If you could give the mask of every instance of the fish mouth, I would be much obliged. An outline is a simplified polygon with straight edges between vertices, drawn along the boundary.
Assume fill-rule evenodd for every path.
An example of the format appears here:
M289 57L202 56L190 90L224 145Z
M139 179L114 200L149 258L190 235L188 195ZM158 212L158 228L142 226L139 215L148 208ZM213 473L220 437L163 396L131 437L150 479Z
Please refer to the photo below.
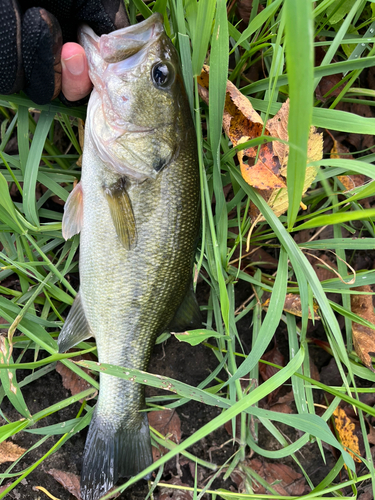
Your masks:
M159 38L164 33L163 18L160 13L155 13L143 22L100 36L99 46L101 57L108 63L112 63L121 61L141 51L145 46L149 45Z
M122 61L134 55L143 50L142 49L156 41L164 32L163 19L162 14L155 13L146 20L135 25L132 25L99 37L88 25L84 24L79 27L78 34L78 41L85 49L87 44L85 40L90 40L91 44L95 45L102 59L107 63L114 63Z

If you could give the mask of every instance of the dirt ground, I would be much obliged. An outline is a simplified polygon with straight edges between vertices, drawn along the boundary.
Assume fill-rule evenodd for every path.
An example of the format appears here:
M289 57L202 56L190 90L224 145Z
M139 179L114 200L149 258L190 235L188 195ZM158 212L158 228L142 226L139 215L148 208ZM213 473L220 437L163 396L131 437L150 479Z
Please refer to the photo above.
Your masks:
M37 486L41 486L59 500L72 500L76 498L47 473L51 468L79 475L81 470L83 452L87 429L71 437L64 446L45 460L41 465L10 493L7 497L17 500L35 500L47 498L44 492L33 489ZM210 349L201 345L192 347L172 337L162 345L155 346L148 371L177 379L196 387L217 365L217 360ZM70 393L63 387L61 376L54 370L23 389L23 394L31 412L34 413L68 397ZM236 447L230 439L228 432L222 427L193 446L188 451L205 460L221 466L234 452ZM219 409L192 401L176 410L181 423L181 438L185 439L220 413ZM325 451L326 463L324 463L316 443L308 443L297 456L315 486L328 474L336 461L330 450ZM194 485L194 469L184 457L178 456L179 463L173 460L166 464L162 481L179 482L190 486ZM49 439L37 449L31 452L18 464L13 472L25 469L46 453L58 438ZM46 418L41 425L52 425L75 417L80 407L78 403ZM143 500L147 497L148 487L146 481L141 481L122 494L119 498L123 500ZM259 433L259 445L269 450L279 449L279 444L273 436L263 429ZM156 492L155 499L189 500L192 495L164 489ZM22 432L15 436L14 443L25 448L32 446L41 436ZM238 322L239 334L245 346L250 345L250 328L251 316ZM225 481L222 475L212 484L213 488L221 487L238 491L238 483L235 475ZM311 352L317 363L319 371L332 359L325 351L312 348ZM280 327L276 337L277 346L287 359L288 349L286 330ZM18 419L18 415L6 398L2 405L2 411L12 421ZM278 425L289 441L295 441L299 436L299 432L289 426ZM213 472L199 467L199 482L202 488ZM290 457L279 462L299 471L295 463ZM244 286L239 296L245 297L249 290ZM22 380L29 372L18 372L18 379ZM285 394L290 390L287 383L282 390ZM5 471L9 464L3 464L0 472ZM156 390L151 388L147 395L154 395ZM255 458L247 448L248 457ZM304 481L304 477L296 481Z

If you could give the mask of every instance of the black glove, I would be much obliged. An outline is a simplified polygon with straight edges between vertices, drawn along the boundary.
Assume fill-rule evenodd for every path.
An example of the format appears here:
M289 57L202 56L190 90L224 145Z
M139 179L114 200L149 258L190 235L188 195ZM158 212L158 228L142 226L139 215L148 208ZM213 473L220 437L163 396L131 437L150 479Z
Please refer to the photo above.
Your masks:
M122 0L0 0L0 94L11 94L23 89L30 98L37 104L45 104L57 96L61 89L61 49L63 43L76 40L78 26L83 23L89 24L99 36L129 25L124 5Z

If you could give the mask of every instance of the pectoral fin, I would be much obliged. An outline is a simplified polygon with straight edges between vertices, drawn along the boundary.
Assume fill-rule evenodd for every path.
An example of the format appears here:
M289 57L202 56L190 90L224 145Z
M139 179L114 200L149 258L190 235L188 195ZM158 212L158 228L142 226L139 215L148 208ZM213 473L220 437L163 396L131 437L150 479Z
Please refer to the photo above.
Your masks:
M184 300L183 300L168 328L168 331L179 332L185 331L187 330L198 329L202 327L202 320L200 311L192 285L191 285L188 290Z
M93 336L93 334L86 318L79 292L76 297L58 338L59 353L65 352L80 342Z
M62 223L62 233L65 240L68 240L76 234L80 233L82 227L83 215L83 195L81 182L79 182L72 191L69 195L64 207L64 213Z
M110 187L105 189L105 195L108 202L113 223L118 237L123 246L129 251L136 243L137 238L135 221L131 201L127 192L125 179L120 179L119 181Z

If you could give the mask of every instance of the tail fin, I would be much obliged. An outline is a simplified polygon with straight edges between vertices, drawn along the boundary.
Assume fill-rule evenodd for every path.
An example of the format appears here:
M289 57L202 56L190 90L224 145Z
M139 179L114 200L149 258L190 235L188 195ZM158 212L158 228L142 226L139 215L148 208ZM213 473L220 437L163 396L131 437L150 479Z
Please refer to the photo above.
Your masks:
M106 493L117 481L121 477L132 477L153 463L148 421L146 413L140 413L139 428L128 428L124 425L117 427L110 421L105 419L95 411L90 426L86 442L81 479L81 496L83 500L97 500Z

